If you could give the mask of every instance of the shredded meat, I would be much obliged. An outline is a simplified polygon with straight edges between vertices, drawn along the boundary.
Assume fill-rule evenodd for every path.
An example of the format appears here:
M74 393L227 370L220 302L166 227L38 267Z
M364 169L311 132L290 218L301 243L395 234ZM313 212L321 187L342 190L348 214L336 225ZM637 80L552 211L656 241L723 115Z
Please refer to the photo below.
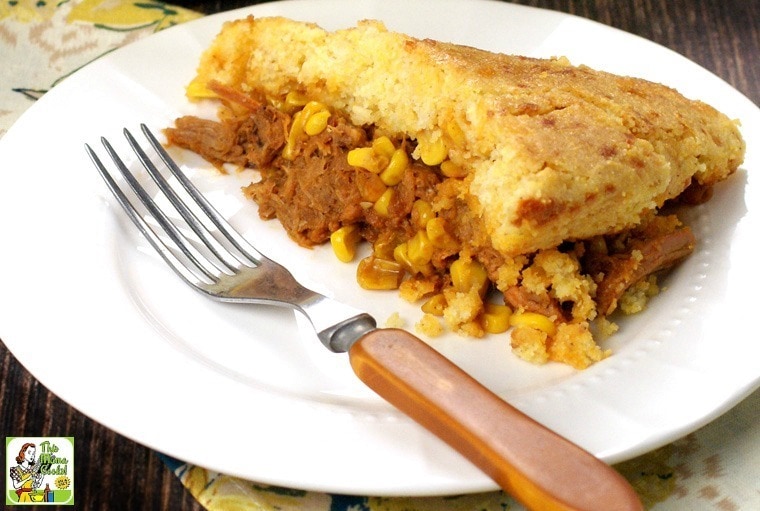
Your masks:
M365 143L367 135L363 129L352 126L340 115L335 117L325 131L320 134L306 138L297 150L298 157L288 161L279 157L270 165L261 169L262 180L246 187L245 193L258 203L260 217L267 219L277 217L288 233L295 241L304 246L313 246L327 241L331 233L342 226L363 220L362 196L357 185L357 170L347 163L346 153L351 149Z
M298 143L293 160L283 159L281 152L287 141L291 117L260 99L213 83L209 86L224 102L226 109L219 122L188 116L177 119L174 127L165 130L169 143L192 150L220 168L224 162L260 170L262 179L245 188L245 193L259 204L259 216L265 219L278 218L290 236L301 245L311 246L325 242L331 233L343 225L358 222L364 218L357 170L347 164L346 152L367 142L367 134L364 129L352 126L343 116L333 116L326 130L318 135L305 138Z
M510 304L513 308L541 314L548 317L554 317L562 319L568 319L565 312L558 301L547 294L538 295L518 285L508 288L504 293L505 301Z
M175 122L175 128L166 128L165 133L169 143L192 150L219 167L224 163L230 163L243 167L263 168L269 165L285 144L287 137L287 127L290 120L288 116L272 106L247 95L217 84L211 84L210 88L220 96L228 105L234 105L229 112L237 112L237 115L228 115L221 123L192 116L179 117Z
M190 116L176 118L175 128L169 128L164 131L170 144L189 149L199 154L216 166L220 166L226 162L238 164L243 164L242 151L236 144L236 131L234 127L213 121Z
M622 294L632 285L651 274L670 267L690 254L695 246L696 240L690 228L682 227L670 231L649 233L648 237L633 238L627 245L627 251L609 254L590 253L584 262L584 267L590 275L599 277L596 297L597 309L601 315L608 315L614 311Z

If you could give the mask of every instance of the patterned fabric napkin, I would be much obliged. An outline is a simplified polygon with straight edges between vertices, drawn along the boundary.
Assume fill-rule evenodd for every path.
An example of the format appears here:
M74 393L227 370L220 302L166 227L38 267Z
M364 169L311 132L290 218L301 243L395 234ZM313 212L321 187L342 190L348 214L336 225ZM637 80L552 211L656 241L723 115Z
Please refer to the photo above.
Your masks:
M199 13L153 1L99 0L2 0L0 4L0 130L1 137L16 119L38 98L57 83L91 61L119 47L172 25L200 17Z
M170 26L200 17L196 12L151 0L3 0L0 6L0 137L33 102L61 80L89 62L123 45ZM648 508L658 511L705 510L732 511L760 509L760 394L759 390L725 415L702 429L671 444L616 467L635 487ZM325 494L271 486L242 480L165 457L166 462L196 499L209 511L239 510L262 511L278 510L301 511L491 511L518 510L523 508L502 492L447 497L387 498Z

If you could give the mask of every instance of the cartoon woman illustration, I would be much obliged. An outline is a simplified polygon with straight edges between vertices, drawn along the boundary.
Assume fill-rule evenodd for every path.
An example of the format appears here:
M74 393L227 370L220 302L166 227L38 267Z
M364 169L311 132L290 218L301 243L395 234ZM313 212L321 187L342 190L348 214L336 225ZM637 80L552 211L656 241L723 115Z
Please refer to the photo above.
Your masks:
M40 463L35 463L36 449L36 445L32 443L24 443L16 459L17 466L10 468L10 474L19 502L32 502L30 493L41 485L43 475L39 473Z

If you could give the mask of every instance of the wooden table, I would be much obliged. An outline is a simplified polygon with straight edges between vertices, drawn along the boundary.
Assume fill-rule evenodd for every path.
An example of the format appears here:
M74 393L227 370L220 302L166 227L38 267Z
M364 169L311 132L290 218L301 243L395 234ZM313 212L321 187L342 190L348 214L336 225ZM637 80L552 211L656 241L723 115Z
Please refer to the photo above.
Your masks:
M152 509L199 510L203 509L187 492L154 452L107 429L73 409L42 386L14 358L0 341L0 436L75 436L77 445L75 472L77 509ZM639 35L673 49L720 76L756 103L760 102L760 2L749 0L535 0L516 3L563 11L592 19ZM245 0L184 0L176 3L208 14L249 5Z

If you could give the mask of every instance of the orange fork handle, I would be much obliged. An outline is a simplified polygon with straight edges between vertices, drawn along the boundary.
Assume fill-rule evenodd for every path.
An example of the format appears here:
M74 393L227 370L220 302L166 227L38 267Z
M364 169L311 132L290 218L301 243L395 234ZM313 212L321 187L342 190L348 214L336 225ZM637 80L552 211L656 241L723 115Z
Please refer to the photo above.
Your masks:
M377 329L363 336L349 350L350 363L357 376L374 391L458 451L493 479L502 488L530 509L538 511L643 511L643 506L630 484L614 469L586 451L543 426L508 404L438 352L408 332L398 329Z

